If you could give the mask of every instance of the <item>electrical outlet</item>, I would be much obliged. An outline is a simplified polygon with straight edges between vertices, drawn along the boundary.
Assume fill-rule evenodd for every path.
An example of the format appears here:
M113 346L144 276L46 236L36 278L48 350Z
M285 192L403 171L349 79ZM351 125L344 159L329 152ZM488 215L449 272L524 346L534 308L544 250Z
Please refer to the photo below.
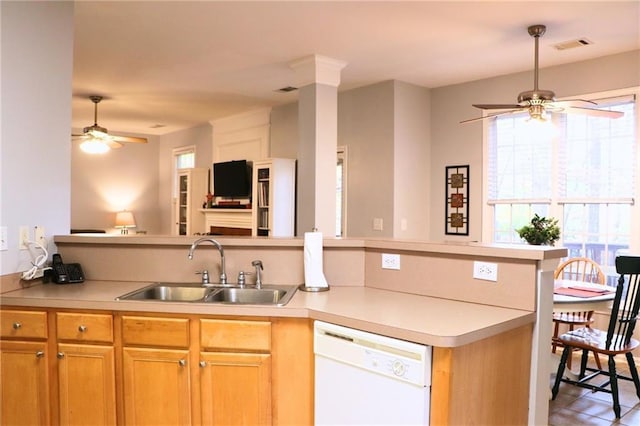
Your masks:
M24 250L28 249L27 244L29 240L29 227L25 225L19 227L19 235L18 248L22 250Z
M35 226L34 233L34 241L39 244L46 248L47 244L45 234L45 230L43 226Z
M8 250L8 242L7 237L8 239L8 233L7 228L6 226L2 226L1 228L0 226L0 250L3 251Z
M382 231L383 229L383 219L381 218L374 218L373 221L373 230Z
M496 282L497 280L498 265L495 263L486 262L474 261L473 278L483 280Z
M400 270L400 255L398 254L382 254L382 269L387 269Z

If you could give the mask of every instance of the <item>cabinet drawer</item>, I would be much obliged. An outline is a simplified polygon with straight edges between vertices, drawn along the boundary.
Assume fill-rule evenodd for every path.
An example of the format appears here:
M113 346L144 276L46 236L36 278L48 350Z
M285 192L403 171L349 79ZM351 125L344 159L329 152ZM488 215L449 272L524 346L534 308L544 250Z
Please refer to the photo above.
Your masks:
M124 316L122 319L122 333L124 345L140 345L170 347L185 348L189 346L189 319L183 318L140 317L138 316Z
M253 321L223 320L203 319L201 322L200 344L203 349L216 350L241 350L270 351L271 347L271 323L267 321Z
M56 321L58 340L94 341L95 342L113 342L113 323L112 316L107 314L64 313L56 313Z
M27 311L0 310L0 332L2 338L14 337L23 338L37 338L46 339L48 335L47 332L47 312Z

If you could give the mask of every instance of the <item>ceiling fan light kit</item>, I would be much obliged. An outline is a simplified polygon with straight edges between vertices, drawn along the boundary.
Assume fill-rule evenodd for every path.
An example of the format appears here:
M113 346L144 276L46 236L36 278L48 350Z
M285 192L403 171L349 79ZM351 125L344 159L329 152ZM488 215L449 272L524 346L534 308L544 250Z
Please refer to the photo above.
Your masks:
M102 101L103 97L98 95L92 95L88 98L94 103L94 124L83 128L83 135L71 135L74 137L82 137L84 140L80 145L81 150L86 153L93 154L104 154L112 148L121 148L123 142L143 143L147 143L147 139L138 137L128 136L119 136L109 135L107 129L98 125L97 123L98 107L98 103Z
M539 70L539 39L546 31L546 25L532 25L527 28L529 35L533 37L535 41L534 54L534 89L519 93L516 104L473 104L474 107L485 110L506 110L500 112L487 114L481 117L461 121L461 123L467 123L495 117L502 115L522 112L527 111L530 117L529 120L546 121L547 113L578 113L601 117L614 118L618 118L622 116L623 112L605 110L592 108L598 104L591 101L580 99L561 101L556 101L554 92L550 90L543 90L538 88Z
M109 151L110 147L103 141L99 139L88 139L80 144L80 149L84 152L90 154L103 154Z

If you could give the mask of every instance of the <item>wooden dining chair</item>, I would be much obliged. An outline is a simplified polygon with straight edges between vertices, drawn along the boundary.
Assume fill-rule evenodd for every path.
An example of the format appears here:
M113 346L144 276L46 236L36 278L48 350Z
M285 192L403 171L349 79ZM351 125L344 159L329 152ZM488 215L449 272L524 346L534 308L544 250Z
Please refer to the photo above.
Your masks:
M613 407L616 418L620 418L620 407L618 391L618 379L626 380L634 382L637 396L640 400L640 381L632 352L636 348L640 346L640 342L632 337L636 324L640 307L640 256L621 256L616 258L616 270L620 275L617 286L609 323L607 331L586 327L565 333L559 337L564 348L552 391L552 399L556 399L561 381L597 392L601 391L612 394ZM574 347L582 351L581 365L578 380L563 377L568 358ZM608 356L608 369L587 367L588 351ZM620 374L616 370L615 357L619 354L625 354L631 377ZM601 384L591 384L592 380L601 375L609 378Z
M594 261L588 258L582 257L575 257L567 260L559 265L555 271L554 278L557 279L595 283L604 285L606 281L605 275L599 265ZM583 311L581 312L555 312L553 316L554 330L552 338L552 352L556 353L557 346L561 348L562 344L559 338L560 324L566 324L569 331L573 331L576 326L588 326L592 324L594 311ZM595 360L598 368L601 368L600 361L596 353ZM569 358L568 366L571 370L571 358Z

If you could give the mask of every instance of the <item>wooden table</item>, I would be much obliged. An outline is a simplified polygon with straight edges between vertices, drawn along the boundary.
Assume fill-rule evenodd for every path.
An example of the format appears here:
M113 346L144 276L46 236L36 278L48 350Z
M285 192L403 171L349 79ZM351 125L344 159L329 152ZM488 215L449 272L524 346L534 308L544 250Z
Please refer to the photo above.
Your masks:
M605 294L591 297L579 297L556 294L553 295L553 312L575 312L584 311L609 310L612 302L615 296L614 292ZM570 280L554 280L554 288L574 286L589 287L599 289L606 288L614 291L615 289L611 287L607 287L603 285Z

